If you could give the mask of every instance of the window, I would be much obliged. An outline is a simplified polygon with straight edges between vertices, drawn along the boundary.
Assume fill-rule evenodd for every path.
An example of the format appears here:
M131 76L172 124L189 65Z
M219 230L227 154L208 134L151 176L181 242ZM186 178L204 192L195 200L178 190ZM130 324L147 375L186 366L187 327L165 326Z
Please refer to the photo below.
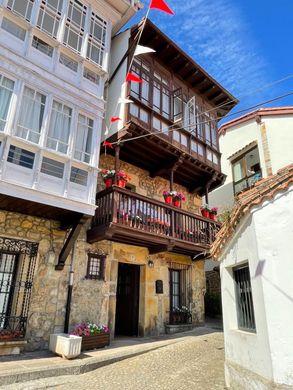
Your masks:
M194 152L200 155L200 156L204 156L204 150L203 145L198 142L192 139L191 142L191 148L192 152Z
M188 148L189 146L189 137L185 133L175 130L171 132L173 133L172 134L173 140L174 141L180 144L185 148Z
M179 121L183 119L183 106L182 89L180 88L173 91L173 121L175 122Z
M37 143L39 142L40 134L42 126L46 99L46 96L28 87L24 87L24 91L21 103L20 112L17 126L16 131L16 136L20 137L32 142Z
M75 146L74 157L75 158L81 161L88 163L90 162L92 142L93 130L93 120L85 116L80 114L78 117L77 131L76 138Z
M87 7L83 5L80 1L76 0L70 0L69 3L67 17L65 27L63 42L65 45L70 47L74 50L80 53L81 49L82 42L84 35L85 22Z
M70 181L72 182L83 186L87 186L88 172L78 168L74 167L71 168Z
M14 87L14 81L11 80L0 74L0 131L3 131L5 127L8 113L11 101L11 99Z
M231 162L232 166L234 186L234 193L236 194L246 189L251 187L255 182L262 178L262 174L260 166L260 162L258 149L257 145L255 148L251 149L239 157L235 160Z
M235 286L235 290L237 311L238 327L243 330L250 331L256 331L255 323L253 303L250 274L248 265L242 266L244 267L234 269L233 272Z
M148 112L137 105L135 104L131 104L130 107L130 114L135 117L146 123L150 122L149 121L149 114Z
M63 0L42 0L41 3L37 23L37 27L44 31L51 36L56 39L60 23L62 6L63 4Z
M35 36L33 37L32 46L35 48L46 55L50 57L52 57L54 48L48 44L44 41Z
M205 131L205 135L206 143L216 149L218 149L217 140L218 135L217 134L217 127L215 119L212 118L211 115L202 115L201 118L203 123L202 124Z
M8 0L7 7L7 8L11 10L20 16L21 16L30 22L34 0Z
M3 16L1 27L3 29L9 33L13 35L17 38L23 41L25 40L26 32L26 30L20 27L15 23L8 19L4 17Z
M100 78L97 74L90 70L86 68L84 68L83 75L83 77L87 79L95 84L99 85Z
M214 152L208 148L207 148L206 152L206 156L207 160L212 162L213 163L217 165L219 164L219 158L218 154Z
M48 175L56 177L61 179L63 178L64 168L64 163L59 162L46 157L43 157L41 168L41 172Z
M96 14L92 13L91 15L90 28L89 37L88 39L87 58L102 67L103 63L104 54L106 39L106 34L107 22L105 21Z
M72 114L72 109L63 104L53 100L53 105L50 120L48 136L47 143L47 147L62 153L67 153L71 122Z
M78 62L77 62L73 60L69 57L61 53L59 59L59 63L61 63L61 64L75 72L77 72L78 68Z
M159 82L155 80L154 79L153 86L153 109L165 117L168 118L170 117L170 91L164 85Z
M7 161L14 164L30 169L33 169L34 161L35 154L31 152L24 149L22 149L13 145L11 145L9 151Z
M86 277L88 279L93 279L102 280L104 279L105 269L105 264L106 256L92 253L88 253L88 261Z
M139 78L143 79L143 83L141 83L131 82L131 93L140 100L144 103L148 105L150 100L150 78L149 74L150 68L146 63L144 63L140 60L136 60L132 68L132 72L138 76Z
M185 323L192 322L192 319L190 310L191 300L191 296L190 292L192 283L191 282L191 267L187 265L176 263L170 263L169 273L170 283L170 324Z

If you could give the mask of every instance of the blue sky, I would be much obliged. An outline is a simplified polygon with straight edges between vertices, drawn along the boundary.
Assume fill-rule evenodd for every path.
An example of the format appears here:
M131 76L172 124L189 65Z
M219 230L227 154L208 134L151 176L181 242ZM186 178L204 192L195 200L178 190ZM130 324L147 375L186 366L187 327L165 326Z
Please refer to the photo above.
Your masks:
M275 85L267 86L277 80L293 74L293 0L196 0L165 0L170 7L175 13L175 17L156 10L150 10L150 19L220 83L241 101L232 113L273 98L293 91L293 77ZM293 94L292 96L261 106L278 106L293 105ZM141 0L145 5L145 9L139 12L131 21L132 25L145 14L149 1ZM224 119L224 121L231 120L234 116Z

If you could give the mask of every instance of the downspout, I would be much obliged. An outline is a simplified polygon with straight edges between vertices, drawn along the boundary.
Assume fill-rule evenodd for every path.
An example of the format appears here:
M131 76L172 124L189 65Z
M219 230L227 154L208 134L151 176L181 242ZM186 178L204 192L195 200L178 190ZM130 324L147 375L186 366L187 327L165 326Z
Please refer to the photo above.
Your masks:
M64 329L64 333L68 333L69 327L71 308L72 295L73 289L73 285L74 271L73 267L75 252L76 242L75 242L72 249L71 254L71 261L70 263L69 274L68 289L66 306L65 317Z

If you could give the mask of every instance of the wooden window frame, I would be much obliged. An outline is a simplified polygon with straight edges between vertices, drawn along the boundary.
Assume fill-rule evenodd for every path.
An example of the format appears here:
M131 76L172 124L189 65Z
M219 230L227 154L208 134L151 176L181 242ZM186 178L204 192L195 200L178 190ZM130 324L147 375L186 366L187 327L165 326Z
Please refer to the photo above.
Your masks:
M93 253L88 253L88 258L86 275L86 279L101 280L105 280L105 269L106 255L104 255ZM91 271L91 262L93 259L97 261L99 261L99 272L95 273L97 274L92 274Z

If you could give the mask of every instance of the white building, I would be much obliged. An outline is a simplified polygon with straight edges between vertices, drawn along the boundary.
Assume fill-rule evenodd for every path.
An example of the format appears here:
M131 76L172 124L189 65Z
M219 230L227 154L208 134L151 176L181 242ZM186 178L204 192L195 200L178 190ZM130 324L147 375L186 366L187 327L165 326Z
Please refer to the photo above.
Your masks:
M230 388L239 390L262 389L286 389L293 388L293 286L292 282L293 274L292 261L293 243L292 239L293 229L293 164L280 170L274 175L260 181L251 189L240 194L238 203L233 209L230 221L226 222L218 234L212 250L213 257L220 261L225 344L225 365L226 385Z
M281 168L293 162L293 107L278 107L274 108L262 108L226 123L219 130L219 143L222 156L221 160L222 172L228 176L224 184L209 194L209 204L212 206L219 206L221 211L232 206L234 202L234 196L244 190L251 187L255 182L261 178L265 178L275 173Z
M0 199L11 197L39 203L88 215L94 215L97 171L102 124L105 110L104 85L108 77L108 70L111 35L127 22L137 9L134 0L105 1L53 0L0 0L0 158L1 162L0 175Z

